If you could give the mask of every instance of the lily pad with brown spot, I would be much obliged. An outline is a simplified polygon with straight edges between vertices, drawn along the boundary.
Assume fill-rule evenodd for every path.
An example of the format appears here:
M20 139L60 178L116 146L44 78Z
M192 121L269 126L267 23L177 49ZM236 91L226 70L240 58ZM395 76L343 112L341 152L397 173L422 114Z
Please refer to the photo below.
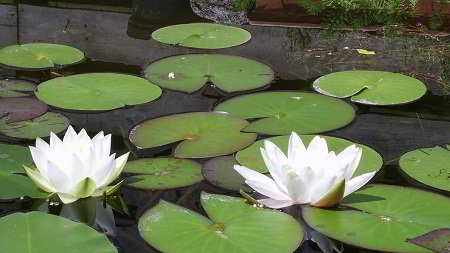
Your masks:
M36 84L30 81L23 80L17 79L2 79L4 80L0 80L0 97L22 97L29 96L33 94L32 92L37 88Z
M0 121L10 123L22 121L29 120L33 119L42 115L48 110L48 106L40 101L34 98L0 98Z
M11 123L0 122L0 134L10 137L20 139L32 140L38 137L48 137L51 131L56 134L63 132L69 125L69 120L61 114L50 112L48 112L38 117L31 120L22 121Z
M432 253L432 251L407 242L406 240L422 235L433 230L450 227L449 211L450 207L450 198L434 193L413 188L379 184L381 185L368 185L363 189L351 194L344 199L339 208L327 209L306 206L302 208L302 215L307 224L322 234L345 243L372 250L387 252L408 253Z
M2 64L11 67L29 70L36 70L54 68L77 63L82 61L85 57L83 52L76 48L64 45L43 43L28 43L30 44L14 45L8 46L0 49L0 64Z
M206 180L210 183L216 186L226 189L236 191L244 190L250 192L253 190L245 184L245 180L238 172L233 169L234 165L238 165L238 164L233 155L227 156L217 157L209 160L204 164L202 172Z
M144 72L147 79L160 86L167 89L191 93L201 89L206 83L210 82L221 91L229 93L260 88L270 84L274 78L274 72L270 67L257 61L237 56L214 54L190 54L186 55L172 56L154 62L147 67Z
M242 149L254 142L256 138L256 134L250 133L244 133L240 131L249 124L246 120L239 119L223 113L198 112L187 113L171 115L145 121L138 124L130 131L129 138L132 143L139 149L155 148L174 143L180 142L175 148L173 153L175 157L184 158L202 158L219 156L233 153Z
M143 189L156 190L169 189L187 186L197 183L203 180L203 176L201 173L202 166L197 162L191 160L175 158L149 158L145 159L140 159L128 162L124 169L124 173L129 173L138 174L129 178L130 183L126 185L136 188Z

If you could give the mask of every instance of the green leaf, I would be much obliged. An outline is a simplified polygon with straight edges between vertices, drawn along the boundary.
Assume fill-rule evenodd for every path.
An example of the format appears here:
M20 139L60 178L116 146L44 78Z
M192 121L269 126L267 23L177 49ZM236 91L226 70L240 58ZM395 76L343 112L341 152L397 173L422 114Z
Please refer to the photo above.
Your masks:
M367 146L336 137L326 136L322 136L327 142L329 151L334 151L337 155L347 147L353 144L362 148L362 157L359 165L353 176L358 176L365 173L380 170L383 164L383 160L380 154L379 154L374 150ZM287 155L289 139L289 136L279 136L275 137L269 138L263 140L259 140L244 150L240 151L236 154L236 160L242 165L259 172L266 173L268 171L260 152L260 148L264 146L264 140L268 140L272 142L276 145ZM314 137L314 135L299 135L305 145L307 147Z
M2 246L2 251L10 253L38 252L55 253L61 252L68 253L93 252L110 253L117 253L117 249L109 242L106 236L81 223L74 222L65 218L40 212L30 212L28 213L16 213L0 218L0 242Z
M64 65L74 64L83 60L85 56L83 52L75 48L68 46L56 44L38 43L29 43L31 44L13 45L0 49L0 64L7 65L7 66L25 69L43 69L52 68Z
M33 162L29 148L23 146L15 145L4 144L0 143L0 172L9 173L24 173L23 165L30 167L33 165Z
M303 239L303 230L298 222L287 214L274 210L257 208L245 203L244 199L215 194L201 193L201 203L209 217L209 219L191 210L163 201L151 209L145 212L139 221L138 228L141 235L150 245L165 253L222 253L236 252L257 253L291 253L299 246Z
M400 158L399 163L401 170L408 176L421 183L434 188L450 192L450 145L448 145L447 149L439 146L431 148L423 148L412 151L405 154Z
M96 111L117 109L129 105L143 104L155 100L161 96L161 89L155 85L142 78L130 75L110 73L88 73L56 78L42 83L38 87L36 94L37 98L47 104L60 108L75 110Z
M334 239L357 246L373 250L404 253L425 253L432 252L405 241L409 238L413 238L436 229L450 227L450 220L448 216L448 210L450 210L450 199L441 195L408 187L385 185L368 185L367 187L346 197L341 204L341 208L333 209L324 209L305 206L302 210L303 218L312 228Z
M128 183L128 186L143 189L150 189L155 190L176 188L191 185L199 182L203 180L203 177L201 173L202 165L194 161L185 159L169 158L155 158L153 159L140 159L128 162L125 166L124 171L126 173L134 173L139 174L130 178L133 181L137 180L137 182Z
M228 156L224 156L218 157L211 159L204 163L202 172L206 180L210 183L214 185L222 188L239 192L242 188L242 190L251 192L253 190L245 184L245 180L233 167L238 164L234 157L232 155Z
M32 180L25 176L0 172L0 199L13 199L28 196L32 198L46 198L49 194L38 189Z
M318 133L328 131L342 127L351 122L356 115L352 106L338 99L328 97L312 93L294 92L263 92L253 94L238 96L221 103L214 108L214 111L228 112L234 116L246 119L258 119L242 130L246 132L254 132L262 134L275 135L282 135L289 134L293 131L302 134Z
M149 65L144 72L147 79L164 88L191 93L200 89L208 82L213 83L216 87L225 92L234 92L259 88L268 85L274 78L274 72L270 67L262 63L249 59L237 56L222 55L216 54L191 54L185 55L173 56L161 59Z
M32 82L24 80L16 79L3 79L5 80L0 80L0 97L21 97L33 95L30 92L34 91L36 88L36 84Z
M181 158L202 158L218 156L230 154L240 150L253 143L256 138L256 134L239 132L240 130L248 125L247 121L229 116L225 114L204 112L196 112L192 113L188 113L171 115L145 121L139 124L132 129L129 136L130 141L140 149L147 148L152 148L174 143L181 141L174 150L174 156Z
M0 120L4 122L9 123L27 120L30 120L42 115L47 112L48 106L40 101L34 98L11 97L9 98L0 98Z
M231 47L243 44L251 39L251 34L246 30L236 27L228 26L220 24L206 23L193 23L189 24L182 24L169 26L158 29L151 34L153 39L163 43L193 48L212 49L217 49Z
M316 79L313 84L314 89L319 92L326 95L342 98L351 97L351 101L364 104L377 105L388 105L403 104L417 100L425 94L427 90L426 86L420 81L411 77L396 73L377 71L365 71L356 70L352 71L345 71L329 74Z
M32 140L38 137L46 137L50 135L50 132L57 134L66 130L69 125L69 120L61 114L51 112L47 112L41 116L30 120L11 123L0 123L0 133L7 136L15 138L22 139Z
M444 228L442 229L438 229L412 239L407 239L407 242L409 242L428 249L432 250L433 252L442 253L448 253L450 250L450 228Z

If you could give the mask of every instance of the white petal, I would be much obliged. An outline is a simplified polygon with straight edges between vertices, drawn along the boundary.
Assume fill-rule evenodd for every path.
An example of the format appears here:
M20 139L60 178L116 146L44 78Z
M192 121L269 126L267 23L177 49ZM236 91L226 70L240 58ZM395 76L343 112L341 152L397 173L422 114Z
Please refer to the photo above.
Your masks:
M50 147L52 150L59 149L60 149L61 146L63 146L63 142L59 139L59 137L52 132L50 134Z
M37 137L39 138L36 138L36 148L45 153L48 152L49 152L50 148L49 144L41 139L41 138Z
M110 184L116 179L119 177L123 170L128 159L130 153L128 152L125 154L124 154L115 160L115 169L113 169L111 173L108 176L107 180L100 186L103 187L104 187Z
M102 151L104 156L108 156L110 155L111 141L111 134L109 134L104 137L102 145L103 145Z
M335 175L331 175L333 176L328 176L324 177L318 182L314 185L312 186L311 193L311 203L314 203L318 201L324 197L328 192L337 182L338 181L342 180L342 177L339 177Z
M45 178L47 178L47 172L46 168L47 164L47 158L45 154L38 149L34 147L30 146L29 148L32 156L33 161L39 171L43 176Z
M269 172L274 180L277 184L283 191L287 192L287 171L288 169L287 164L283 164L277 163L271 159L269 157L267 149L260 148L260 151L266 166L268 168ZM278 152L276 151L271 151L274 152Z
M362 156L362 149L360 148L356 148L352 150L352 156L353 156L349 163L346 164L345 173L345 178L347 181L351 179L359 164ZM343 153L345 151L344 149Z
M266 184L262 183L259 181L254 181L246 180L245 183L251 187L253 189L261 194L273 199L280 200L292 200L289 196L280 190L272 180L273 184Z
M93 145L91 138L89 136L84 128L78 133L78 134L77 138L80 145L87 146Z
M307 151L309 156L310 155L314 155L314 157L310 157L310 159L315 158L321 157L322 158L328 155L328 149L327 144L325 139L320 137L321 136L315 136L308 146Z
M64 204L70 204L70 203L74 202L80 198L67 194L63 193L57 193L57 194L61 200Z
M305 167L305 165L304 161L309 158L306 155L306 148L300 137L299 137L297 133L293 132L292 131L290 138L289 137L288 154L288 161L291 166L293 165L298 168L301 167Z
M106 163L104 163L102 167L96 168L96 170L91 172L91 177L96 183L97 187L102 187L106 186L105 184L109 178L109 175L114 172L116 168L115 153L108 158L108 159Z
M64 144L65 143L69 143L67 142L71 143L73 142L77 135L77 134L71 125L67 129L63 139Z
M68 192L72 185L72 183L68 175L63 172L57 165L50 161L48 161L47 164L47 168L49 183L56 191L56 192L60 192L65 193L63 192Z
M351 179L352 180L346 181L344 196L344 197L348 195L357 190L363 186L368 182L369 182L372 177L376 174L376 171L368 173L366 173L364 174Z
M301 174L293 173L293 172L288 174L288 193L292 200L300 204L309 203L311 198L311 186L313 183L314 177L314 173L310 167L307 167L303 169Z
M56 191L49 183L46 178L45 178L39 173L35 170L29 168L25 166L23 166L29 178L41 189L47 192L56 192Z
M296 204L298 204L293 201L287 200L278 200L267 198L269 199L262 199L257 201L270 208L277 209L287 207Z

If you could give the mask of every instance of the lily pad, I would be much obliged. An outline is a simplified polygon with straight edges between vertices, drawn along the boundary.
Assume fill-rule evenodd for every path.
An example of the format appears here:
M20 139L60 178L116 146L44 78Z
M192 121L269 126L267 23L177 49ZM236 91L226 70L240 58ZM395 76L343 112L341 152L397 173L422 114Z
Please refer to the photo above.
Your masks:
M34 91L36 88L36 84L32 82L24 80L16 79L2 79L4 80L0 80L0 97L21 97L33 95L30 92Z
M404 75L396 73L379 71L365 71L355 70L353 71L345 71L333 73L321 77L314 81L313 86L316 91L326 95L341 98L351 97L351 101L363 104L376 105L388 105L403 104L417 100L425 94L427 90L426 86L420 81L414 78Z
M274 72L270 67L257 61L237 56L213 54L189 54L169 57L159 60L149 65L144 72L147 79L164 88L191 93L200 89L208 82L212 83L221 90L228 93L240 91L256 89L268 85L274 78Z
M92 228L82 223L74 222L65 218L40 212L30 212L26 213L16 213L0 218L0 242L2 245L2 250L9 253L42 252L54 253L59 252L71 253L88 252L117 253L117 250L107 238L104 234L99 233Z
M293 131L302 134L318 133L328 131L342 127L350 123L355 118L355 112L352 106L345 102L337 99L312 93L296 92L263 92L239 96L225 101L214 108L214 111L218 111L227 112L237 117L245 119L258 119L242 130L245 132L254 132L262 134L275 135L284 135L289 134Z
M433 230L450 227L450 220L448 214L450 207L450 199L442 195L407 187L384 185L369 185L369 186L346 197L342 203L340 209L324 209L305 206L302 210L303 218L312 228L334 239L350 244L369 249L389 252L410 253L427 253L431 251L407 242L406 239L416 237Z
M38 137L46 137L50 135L50 132L57 134L67 129L69 125L69 120L61 114L49 112L41 116L31 120L23 121L12 123L0 123L0 134L10 137L21 139L25 139L32 140Z
M380 170L383 164L383 160L380 154L371 148L367 146L336 137L326 136L322 136L327 142L329 151L333 151L337 154L344 150L347 147L353 144L362 148L362 157L359 165L354 174L355 177L365 173ZM269 172L260 153L260 148L264 146L264 140L260 140L243 150L239 151L236 155L236 160L242 165L259 172L264 173ZM265 139L275 143L286 155L288 150L289 136L278 136ZM311 142L315 135L299 135L306 147Z
M162 252L169 253L224 253L235 252L258 253L291 253L299 246L303 239L304 233L299 223L292 217L279 211L259 208L246 204L244 199L215 194L201 193L201 203L209 218L203 216L193 211L162 200L154 207L145 212L139 221L138 227L140 235L151 245Z
M207 23L192 23L190 24L181 24L164 27L157 30L152 33L152 38L162 43L176 45L185 47L207 49L216 49L232 47L243 44L251 39L251 34L246 30L236 27L219 24Z
M245 180L238 172L233 169L234 165L238 164L233 155L227 156L218 157L211 159L204 163L202 172L206 180L210 183L214 185L222 188L231 190L236 191L242 190L250 192L253 190L245 184Z
M450 192L450 145L447 145L447 148L437 146L433 148L423 148L412 151L405 154L400 158L399 163L401 170L407 175L417 181L428 186L438 189Z
M33 162L29 148L23 146L15 145L4 144L0 143L0 172L9 173L24 173L23 165L30 167L32 166ZM1 190L0 193L1 195Z
M27 120L33 119L44 114L48 110L48 106L36 99L32 98L0 98L0 120L9 123Z
M82 61L85 57L83 52L73 47L58 44L36 43L29 43L31 44L13 45L0 49L0 64L18 68L29 69L43 69L52 68L60 66L74 64Z
M205 112L196 112L192 113L177 114L144 121L133 128L130 132L129 138L134 145L141 149L158 147L169 144L180 142L176 147L174 151L174 156L181 158L202 158L219 156L233 153L242 149L254 142L256 138L256 134L250 133L243 133L239 131L248 125L248 121L232 117L226 114Z
M431 250L438 253L446 253L450 252L450 228L445 228L441 229L438 229L412 239L407 239L408 242L413 243L417 245Z
M45 198L50 194L41 191L34 183L32 180L25 176L13 174L5 173L2 171L0 174L0 199L13 199L22 197L27 196L33 198Z
M176 188L191 185L199 182L203 180L203 177L201 173L202 165L192 160L172 158L156 158L152 159L140 159L128 162L124 168L124 172L129 173L134 173L139 175L129 178L133 181L137 180L137 182L129 183L128 186L143 189L147 189L156 190Z
M154 100L160 97L162 92L159 87L142 78L130 75L110 73L88 73L56 78L42 83L37 88L36 95L40 100L52 106L65 109L90 111L111 110L131 105L143 104Z

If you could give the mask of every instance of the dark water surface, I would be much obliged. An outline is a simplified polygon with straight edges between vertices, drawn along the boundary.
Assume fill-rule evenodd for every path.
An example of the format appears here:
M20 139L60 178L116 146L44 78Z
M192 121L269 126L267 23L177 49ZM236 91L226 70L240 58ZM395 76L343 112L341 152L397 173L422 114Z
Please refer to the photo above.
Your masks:
M311 83L317 77L334 71L357 69L384 70L412 75L426 83L429 90L423 98L411 104L379 107L360 105L354 105L357 110L357 117L349 126L322 134L344 138L370 146L383 155L385 166L373 181L379 183L410 185L399 174L398 159L403 153L419 148L450 143L450 73L449 38L437 38L422 36L392 35L388 37L378 34L368 34L348 32L331 34L323 31L286 28L244 26L253 36L249 43L235 48L208 51L168 46L151 40L140 40L127 35L131 11L127 4L116 4L121 8L114 11L85 10L49 7L25 4L13 5L2 4L0 0L0 48L10 44L35 42L61 43L76 47L86 52L88 59L83 63L56 71L64 75L92 72L113 72L140 75L144 66L160 58L172 55L190 53L220 53L248 57L268 64L277 72L277 78L266 90L295 90L312 92ZM101 113L82 113L51 109L67 116L76 128L85 128L93 134L101 130L113 134L113 152L122 153L132 148L126 138L131 127L143 120L181 112L208 111L224 97L214 91L214 87L207 87L200 91L189 95L179 92L165 90L161 98L150 103ZM131 213L131 217L115 211L116 227L111 239L122 252L159 252L152 248L138 235L136 223L141 214L162 199L181 205L204 214L199 204L199 192L204 191L237 196L236 193L217 188L204 181L189 187L165 191L144 191L122 187L123 198ZM0 76L25 78L39 82L52 77L50 72L35 72L17 71L0 68ZM32 202L26 199L0 203L0 211L2 215L19 210L30 210ZM320 252L312 244L306 243L296 252ZM376 51L374 56L358 55L353 48L361 48ZM344 252L371 252L346 246ZM169 147L158 155L169 156L171 151ZM134 158L145 154L137 152ZM0 136L0 141L7 139Z

